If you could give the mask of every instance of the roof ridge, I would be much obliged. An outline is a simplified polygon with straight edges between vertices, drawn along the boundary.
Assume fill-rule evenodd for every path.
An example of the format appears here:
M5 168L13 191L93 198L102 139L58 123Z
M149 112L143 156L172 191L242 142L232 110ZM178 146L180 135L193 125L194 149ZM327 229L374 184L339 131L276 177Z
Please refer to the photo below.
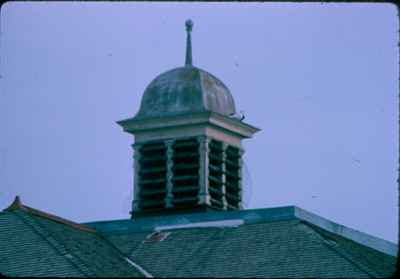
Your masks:
M353 256L348 253L342 248L340 244L336 245L335 245L329 242L330 238L325 236L306 221L301 220L300 223L307 226L309 228L315 233L317 237L321 239L323 244L332 250L347 261L354 265L361 271L373 277L374 278L381 278L382 276L378 274L375 270L371 270L371 268L367 267L363 264L358 262ZM334 239L333 242L337 243Z
M27 206L22 203L20 197L17 195L14 200L12 204L3 211L14 211L18 209L37 216L52 220L53 221L72 227L76 229L88 232L94 233L97 231L96 230L83 224L76 223L58 216Z
M92 277L96 275L91 271L82 260L79 259L76 255L72 256L70 251L49 232L37 221L29 215L29 211L24 210L21 208L19 208L23 210L14 210L13 213L18 217L28 226L38 234L52 247L62 256L69 262L79 270L84 276L88 276Z
M395 257L397 257L398 245L387 240L365 233L344 225L340 224L318 215L303 209L296 206L294 208L294 215L299 219L307 222L317 227L334 234L345 238L385 254Z

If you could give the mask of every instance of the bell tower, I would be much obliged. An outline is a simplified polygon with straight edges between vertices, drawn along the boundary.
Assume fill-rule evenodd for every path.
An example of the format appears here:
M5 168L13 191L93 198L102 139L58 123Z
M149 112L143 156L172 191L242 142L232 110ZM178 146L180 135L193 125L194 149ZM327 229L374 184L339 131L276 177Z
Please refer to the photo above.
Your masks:
M139 111L134 117L116 122L127 132L134 136L134 197L132 205L132 218L143 216L218 210L240 210L242 198L242 158L244 150L241 143L243 139L252 137L259 129L243 122L237 115L233 98L228 88L217 78L211 74L192 65L192 54L191 33L193 25L192 20L186 20L187 36L185 66L173 69L159 75L146 88L142 98Z

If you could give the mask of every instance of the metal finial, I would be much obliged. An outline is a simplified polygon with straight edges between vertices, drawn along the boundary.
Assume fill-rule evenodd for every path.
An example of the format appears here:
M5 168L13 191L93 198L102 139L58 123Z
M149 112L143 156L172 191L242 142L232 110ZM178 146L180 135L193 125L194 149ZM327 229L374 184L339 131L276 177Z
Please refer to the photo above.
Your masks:
M185 24L186 26L186 30L189 32L193 31L192 30L193 25L193 21L191 19L187 19L189 20L186 20Z
M12 204L7 208L4 210L9 211L10 211L18 209L23 209L25 208L22 203L19 196L17 195L14 200Z
M187 34L186 51L186 55L185 66L192 66L192 54L191 37L191 33L193 25L193 21L189 19L185 22Z

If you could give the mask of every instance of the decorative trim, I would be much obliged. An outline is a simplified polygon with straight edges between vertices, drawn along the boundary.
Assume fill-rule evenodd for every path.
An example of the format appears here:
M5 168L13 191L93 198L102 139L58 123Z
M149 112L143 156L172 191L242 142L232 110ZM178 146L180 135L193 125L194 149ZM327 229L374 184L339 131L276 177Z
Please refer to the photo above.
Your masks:
M243 122L228 117L214 112L205 111L203 112L191 113L189 117L187 114L175 115L171 116L148 118L142 119L130 118L116 122L125 130L123 131L133 134L140 132L151 130L168 128L182 126L191 126L201 124L209 125L218 127L224 130L227 130L244 138L248 138L260 130L260 129Z

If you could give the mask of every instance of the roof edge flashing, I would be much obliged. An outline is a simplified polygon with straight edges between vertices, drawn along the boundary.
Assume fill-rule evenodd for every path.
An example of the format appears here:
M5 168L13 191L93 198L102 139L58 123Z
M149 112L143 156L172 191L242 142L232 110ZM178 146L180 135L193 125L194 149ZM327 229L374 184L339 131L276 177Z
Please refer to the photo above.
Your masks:
M267 208L249 209L237 211L203 212L162 216L153 216L129 219L102 221L84 223L84 224L101 232L107 234L124 234L133 232L154 231L156 227L162 227L165 229L170 226L192 225L192 224L220 222L223 221L240 220L244 222L244 224L252 224L262 222L279 221L295 219L294 210L294 206L280 206L282 207Z
M156 231L174 230L179 229L203 228L211 228L209 227L215 228L234 227L238 227L244 224L245 223L243 219L231 219L233 220L212 221L204 222L200 222L185 224L169 225L161 226L157 226L153 229Z
M154 278L153 275L148 272L143 268L141 266L134 262L130 259L128 258L130 257L125 257L126 262L127 262L137 270L144 275L145 278Z
M351 240L355 242L371 248L386 254L397 257L398 246L395 243L373 236L339 224L329 220L305 210L295 206L294 209L294 213L297 218L312 224L325 230L329 232L333 233Z
M41 217L55 222L60 223L79 230L92 233L96 233L96 230L88 226L71 221L55 215L36 209L23 204L19 196L17 195L14 200L12 204L2 211L7 212L12 212L16 210L21 210L29 214Z

